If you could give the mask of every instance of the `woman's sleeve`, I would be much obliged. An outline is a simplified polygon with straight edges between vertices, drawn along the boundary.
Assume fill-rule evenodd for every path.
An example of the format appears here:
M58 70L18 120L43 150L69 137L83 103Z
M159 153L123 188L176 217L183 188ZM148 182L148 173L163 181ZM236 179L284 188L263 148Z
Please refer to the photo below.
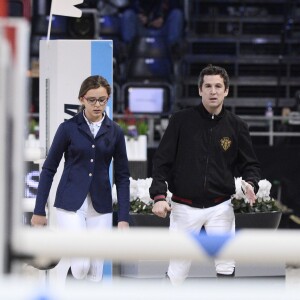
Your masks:
M54 176L56 172L62 157L67 148L69 142L67 136L65 127L65 123L62 123L58 128L53 140L52 144L49 150L49 152L43 165L42 170L40 176L35 205L34 214L41 215L46 215L45 208L48 198L52 184Z
M129 222L130 198L130 182L129 178L130 176L128 162L126 147L125 142L125 138L123 132L118 126L116 129L117 134L115 150L114 155L114 177L116 186L118 203L118 222L123 221Z

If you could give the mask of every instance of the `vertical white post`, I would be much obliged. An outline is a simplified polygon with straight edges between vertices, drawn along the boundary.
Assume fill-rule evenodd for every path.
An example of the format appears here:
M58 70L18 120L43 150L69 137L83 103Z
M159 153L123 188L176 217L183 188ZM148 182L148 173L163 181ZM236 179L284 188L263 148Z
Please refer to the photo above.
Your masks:
M7 258L7 202L5 201L7 192L7 186L6 175L7 167L5 162L7 153L5 145L6 145L6 127L7 123L6 116L6 103L5 99L7 99L8 93L6 86L8 82L8 78L7 77L9 68L9 64L11 60L8 42L7 42L3 33L3 28L0 28L0 104L2 108L1 110L0 125L0 142L2 146L0 149L0 198L1 199L0 204L0 276L3 276L5 268L5 261Z
M22 225L22 203L24 191L24 148L25 136L27 125L26 113L28 97L28 80L27 76L29 52L29 24L24 18L8 18L6 19L0 19L0 58L1 64L0 87L0 93L1 113L3 114L0 118L0 139L1 143L0 158L0 206L0 228L1 226L0 243L1 247L0 268L1 273L9 271L12 262L9 256L10 239L18 228Z

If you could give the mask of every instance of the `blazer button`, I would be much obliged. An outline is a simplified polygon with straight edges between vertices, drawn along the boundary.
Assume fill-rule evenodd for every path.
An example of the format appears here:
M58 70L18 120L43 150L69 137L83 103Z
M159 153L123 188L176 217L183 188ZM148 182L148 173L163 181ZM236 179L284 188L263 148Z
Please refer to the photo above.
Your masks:
M95 160L91 159L90 162L93 162Z
M95 148L95 145L92 145L92 148Z
M93 176L92 175L92 173L89 173L89 177Z

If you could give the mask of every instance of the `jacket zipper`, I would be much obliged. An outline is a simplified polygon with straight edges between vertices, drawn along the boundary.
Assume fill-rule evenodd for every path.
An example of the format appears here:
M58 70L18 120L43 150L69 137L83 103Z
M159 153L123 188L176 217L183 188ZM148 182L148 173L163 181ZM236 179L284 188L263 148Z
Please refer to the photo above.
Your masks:
M209 138L209 142L206 160L205 172L204 185L204 191L206 190L207 178L207 172L209 160L209 151L211 143L212 137L212 128L209 129L210 134Z

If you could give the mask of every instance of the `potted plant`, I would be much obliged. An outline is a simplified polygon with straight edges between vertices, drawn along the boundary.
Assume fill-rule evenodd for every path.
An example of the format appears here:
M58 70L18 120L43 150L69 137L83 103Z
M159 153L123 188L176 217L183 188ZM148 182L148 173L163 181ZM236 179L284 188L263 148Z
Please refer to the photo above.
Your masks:
M259 182L259 189L257 193L257 201L252 207L248 201L247 201L241 188L241 182L242 178L235 178L236 192L232 197L232 203L235 214L236 228L278 228L282 213L277 201L270 196L271 184L268 180L264 179ZM149 188L153 178L140 179L136 180L130 178L130 209L132 225L137 226L169 226L169 218L159 218L152 213L153 202L149 196ZM113 202L116 209L117 206L116 188L114 184L113 189ZM169 190L166 198L169 203L171 200L171 194Z
M124 118L117 120L116 121L122 129L124 133L125 137L126 146L128 159L131 161L147 161L147 144L148 124L146 120L142 119L136 119L134 115L130 111L126 111Z
M128 140L131 139L138 139L139 136L148 134L148 125L147 121L143 118L136 118L133 113L128 110L126 110L124 116L121 118L116 120L116 121L122 129L124 133Z
M131 218L130 222L132 226L141 226L146 227L155 226L169 226L169 218L161 218L157 216L152 213L153 202L149 196L149 188L152 182L152 178L140 179L135 180L130 177L130 212ZM112 190L114 210L118 209L117 208L116 186L114 185ZM170 202L171 197L171 193L169 191L166 199Z
M270 196L270 193L272 185L268 180L264 179L259 181L259 189L257 193L257 199L255 203L251 206L249 202L245 196L242 190L242 178L240 177L235 179L236 193L232 197L232 202L236 218L235 219L237 229L242 228L277 228L280 222L281 217L282 213L279 204L277 200Z

